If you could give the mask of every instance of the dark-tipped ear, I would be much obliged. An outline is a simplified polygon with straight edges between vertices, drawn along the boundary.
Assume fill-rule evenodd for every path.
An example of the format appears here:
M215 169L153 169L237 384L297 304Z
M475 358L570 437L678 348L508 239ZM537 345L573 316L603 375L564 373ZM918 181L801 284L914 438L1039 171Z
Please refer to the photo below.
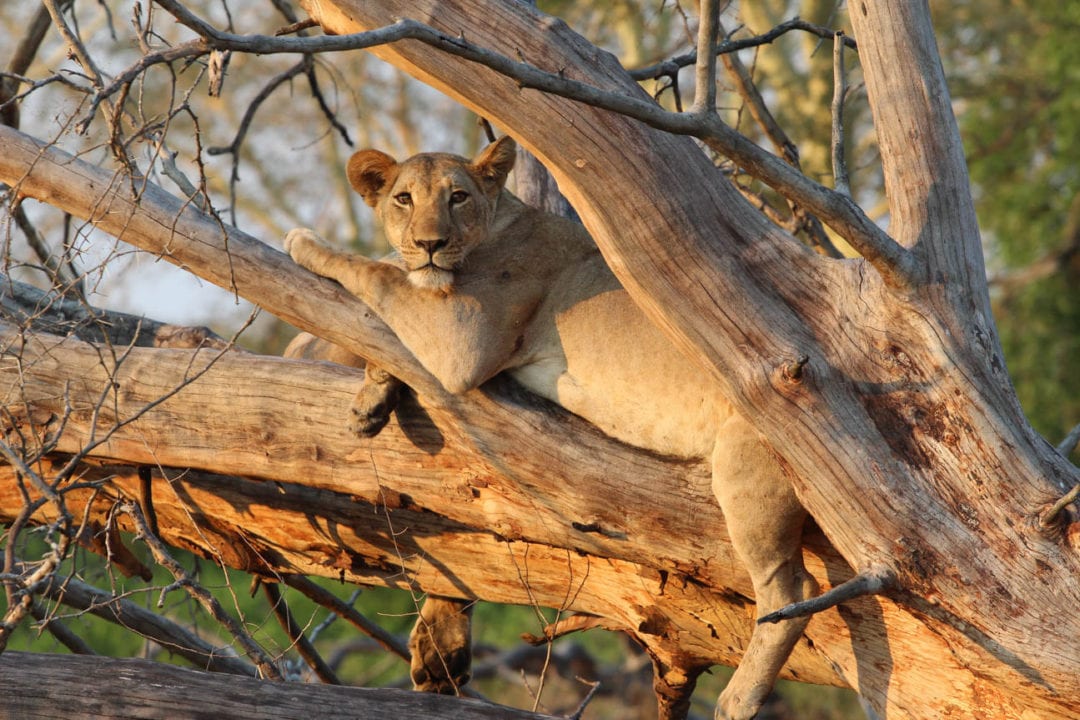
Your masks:
M504 136L485 148L475 159L472 164L473 171L482 179L489 190L498 190L502 188L515 163L517 146L514 140L508 136Z
M347 176L350 183L357 193L359 193L370 206L375 207L380 199L383 190L392 182L398 163L390 156L380 151L369 149L356 152L347 163Z

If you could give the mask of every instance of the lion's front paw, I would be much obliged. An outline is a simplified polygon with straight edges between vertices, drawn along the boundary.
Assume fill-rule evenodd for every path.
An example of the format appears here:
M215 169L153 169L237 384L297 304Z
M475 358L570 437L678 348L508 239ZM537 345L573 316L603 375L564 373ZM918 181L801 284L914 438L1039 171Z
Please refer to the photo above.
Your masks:
M305 228L295 228L286 234L283 244L283 249L297 264L305 265L303 260L308 254L311 249L319 248L324 245L322 239L312 230Z
M350 408L350 415L347 425L348 430L361 437L369 438L377 435L387 423L391 414L396 408L400 394L400 382L384 373L387 379L375 381L369 375L378 375L378 371L370 373L354 399ZM377 370L370 365L370 370Z

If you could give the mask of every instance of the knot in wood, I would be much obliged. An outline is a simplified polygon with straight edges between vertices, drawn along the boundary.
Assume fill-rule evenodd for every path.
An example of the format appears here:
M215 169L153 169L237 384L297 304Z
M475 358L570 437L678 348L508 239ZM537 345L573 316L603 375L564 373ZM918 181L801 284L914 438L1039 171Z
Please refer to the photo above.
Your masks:
M792 361L785 364L781 369L781 375L786 382L793 383L801 383L803 379L804 369L809 360L809 356L805 354L800 354L797 358Z

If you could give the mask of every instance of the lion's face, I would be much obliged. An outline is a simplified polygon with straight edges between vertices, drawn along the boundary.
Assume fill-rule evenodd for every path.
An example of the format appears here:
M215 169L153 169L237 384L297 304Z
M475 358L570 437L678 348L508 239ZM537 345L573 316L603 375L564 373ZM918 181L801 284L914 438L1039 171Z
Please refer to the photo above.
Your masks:
M401 256L409 272L409 278L416 286L445 291L453 285L455 271L462 266L471 250L487 239L497 199L513 164L516 147L511 139L504 137L487 148L472 162L454 155L433 153L416 155L400 164L381 151L365 150L357 153L349 160L348 175L353 186L378 213L388 240Z

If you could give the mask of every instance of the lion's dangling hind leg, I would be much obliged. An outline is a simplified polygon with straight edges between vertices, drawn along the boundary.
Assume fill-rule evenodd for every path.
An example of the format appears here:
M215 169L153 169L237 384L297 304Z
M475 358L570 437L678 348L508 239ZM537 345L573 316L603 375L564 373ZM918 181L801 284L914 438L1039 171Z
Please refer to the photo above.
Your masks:
M816 593L816 583L802 565L801 536L806 513L798 501L775 455L751 426L739 416L733 416L721 426L713 456L713 489L723 511L734 548L750 574L756 597L758 618ZM808 623L808 617L755 626L750 643L735 673L720 696L716 712L716 720L748 720L755 715L771 690L779 672Z
M410 635L409 646L411 654L410 673L415 690L456 696L471 677L471 618L474 601L428 596L421 607L418 618Z

